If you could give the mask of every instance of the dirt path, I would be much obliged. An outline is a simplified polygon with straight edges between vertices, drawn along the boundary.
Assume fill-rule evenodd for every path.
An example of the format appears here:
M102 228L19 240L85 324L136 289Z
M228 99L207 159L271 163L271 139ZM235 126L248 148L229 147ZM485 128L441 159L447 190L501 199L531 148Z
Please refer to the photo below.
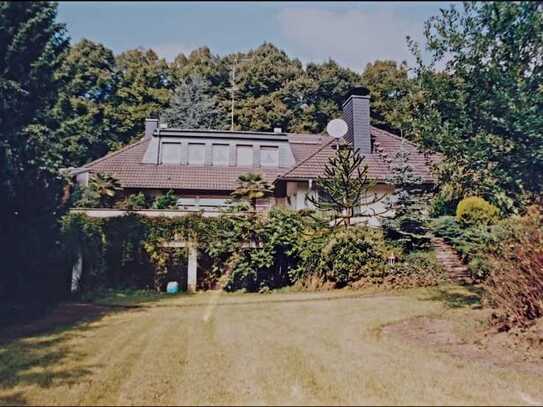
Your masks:
M67 404L94 405L233 404L237 405L290 404L543 404L543 376L458 358L395 336L382 335L381 326L410 318L446 313L442 302L421 301L414 294L365 296L336 292L324 294L220 295L210 293L164 300L135 309L109 314L74 328L14 341L0 347L0 404Z

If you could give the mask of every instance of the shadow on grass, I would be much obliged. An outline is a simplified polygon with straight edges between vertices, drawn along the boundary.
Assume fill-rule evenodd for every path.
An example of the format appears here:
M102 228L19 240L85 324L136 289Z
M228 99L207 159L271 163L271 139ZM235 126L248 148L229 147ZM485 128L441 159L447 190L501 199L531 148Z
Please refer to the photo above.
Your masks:
M440 287L431 291L430 295L420 299L427 301L439 301L445 303L450 308L481 308L481 300L483 292L482 288L475 286L447 286L443 287Z
M70 341L98 328L93 323L108 315L120 312L141 312L141 310L128 309L123 306L108 306L80 303L64 303L58 305L44 317L10 325L0 330L0 405L22 405L30 403L25 397L25 391L20 388L30 385L44 388L60 385L71 385L79 383L92 373L94 365L84 365L78 362L82 361L88 356Z
M21 391L16 391L3 396L0 396L0 406L17 406L26 405L28 404L25 397L23 396L23 392Z

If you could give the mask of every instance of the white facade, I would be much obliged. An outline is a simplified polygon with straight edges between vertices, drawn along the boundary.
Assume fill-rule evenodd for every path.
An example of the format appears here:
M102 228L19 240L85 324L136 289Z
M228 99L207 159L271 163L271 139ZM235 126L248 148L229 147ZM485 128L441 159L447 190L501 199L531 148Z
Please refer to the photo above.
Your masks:
M380 226L382 217L390 217L393 213L387 209L387 202L393 199L393 188L385 184L377 184L375 188L366 199L363 199L362 205L355 212L353 219L353 223L366 223L371 226ZM308 200L308 196L317 197L314 181L288 181L286 187L286 206L291 209L295 210L310 209L314 209L314 205ZM369 204L364 204L364 201L370 202L376 199L383 198L376 202Z

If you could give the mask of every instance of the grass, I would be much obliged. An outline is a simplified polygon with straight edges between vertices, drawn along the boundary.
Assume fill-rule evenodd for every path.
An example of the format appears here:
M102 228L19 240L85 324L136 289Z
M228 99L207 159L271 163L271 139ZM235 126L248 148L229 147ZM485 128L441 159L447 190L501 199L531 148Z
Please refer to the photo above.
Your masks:
M463 360L431 348L380 333L381 327L414 318L438 316L444 319L466 314L472 305L469 291L463 294L467 299L460 299L463 288L443 287L439 289L402 290L391 293L344 290L316 293L274 293L270 295L208 293L151 298L132 293L130 301L142 300L138 308L119 309L62 329L17 339L0 346L0 404L150 405L173 404L321 404L475 404L526 404L543 401L542 377L516 370L512 367L494 367L483 361ZM127 298L117 293L101 300L125 302ZM452 303L462 306L450 307L447 303L447 292L453 295Z
M137 289L128 289L107 289L95 291L85 295L81 298L84 302L88 302L99 305L112 306L129 306L136 305L165 298L170 298L183 293L176 294L174 295L151 290Z

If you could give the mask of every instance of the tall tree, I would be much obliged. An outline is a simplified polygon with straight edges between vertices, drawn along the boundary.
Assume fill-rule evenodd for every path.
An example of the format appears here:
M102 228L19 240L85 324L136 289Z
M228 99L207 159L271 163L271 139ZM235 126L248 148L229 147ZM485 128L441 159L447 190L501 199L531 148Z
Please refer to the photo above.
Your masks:
M387 60L379 60L367 64L362 74L362 80L365 86L369 89L371 97L371 114L372 124L381 128L398 133L402 133L408 130L411 120L411 113L409 109L409 99L415 91L414 82L408 78L408 70L406 62L399 64L395 61Z
M426 217L428 186L424 184L422 178L416 174L409 161L410 153L403 142L394 156L391 165L391 174L386 181L394 188L394 193L388 196L385 203L390 210L389 216L384 219L383 225L386 235L409 251L423 248L429 244L429 238L425 224Z
M26 276L29 286L51 267L51 254L55 252L55 237L58 230L56 215L61 197L62 184L58 177L58 168L63 165L61 158L50 153L52 131L46 126L50 120L50 111L56 99L61 84L55 76L55 71L60 67L68 42L63 25L55 22L57 10L56 4L45 2L4 2L0 3L0 209L0 256L2 260L0 279L0 296L8 292L14 295L18 293ZM43 292L48 290L44 285Z
M168 104L173 86L172 80L168 64L152 50L135 49L124 52L116 57L116 64L121 76L120 82L115 97L116 108L115 113L117 117L119 137L120 143L126 143L141 136L144 129L144 120L149 117L156 117Z
M169 108L165 109L161 117L170 127L175 127L191 129L220 129L224 127L227 121L225 116L217 107L216 98L211 94L210 83L200 75L192 74L179 85L171 99Z
M64 85L60 94L54 110L54 114L57 122L56 136L60 142L63 159L65 166L80 166L91 160L101 157L125 140L119 139L118 128L115 112L114 98L120 78L112 51L97 43L84 39L70 49L57 75Z
M358 210L357 216L368 218L383 215L382 211L377 212L374 205L384 200L386 196L376 193L375 189L376 183L368 176L368 167L364 162L364 157L359 154L359 150L355 150L346 143L338 147L337 153L330 157L325 167L323 175L318 177L316 181L318 196L309 195L308 200L319 210L331 215L335 225L343 225L347 227L351 225L351 220L355 215L355 211Z
M469 194L481 195L505 211L509 211L523 204L524 199L534 199L543 192L543 58L543 5L539 2L468 2L460 10L453 6L428 20L425 25L426 49L431 58L430 63L424 63L419 46L411 41L411 49L418 59L416 73L423 90L425 103L419 105L415 112L414 136L428 146L444 153L447 158L441 172L441 180L449 201L454 203ZM441 73L435 74L436 67L441 67Z

